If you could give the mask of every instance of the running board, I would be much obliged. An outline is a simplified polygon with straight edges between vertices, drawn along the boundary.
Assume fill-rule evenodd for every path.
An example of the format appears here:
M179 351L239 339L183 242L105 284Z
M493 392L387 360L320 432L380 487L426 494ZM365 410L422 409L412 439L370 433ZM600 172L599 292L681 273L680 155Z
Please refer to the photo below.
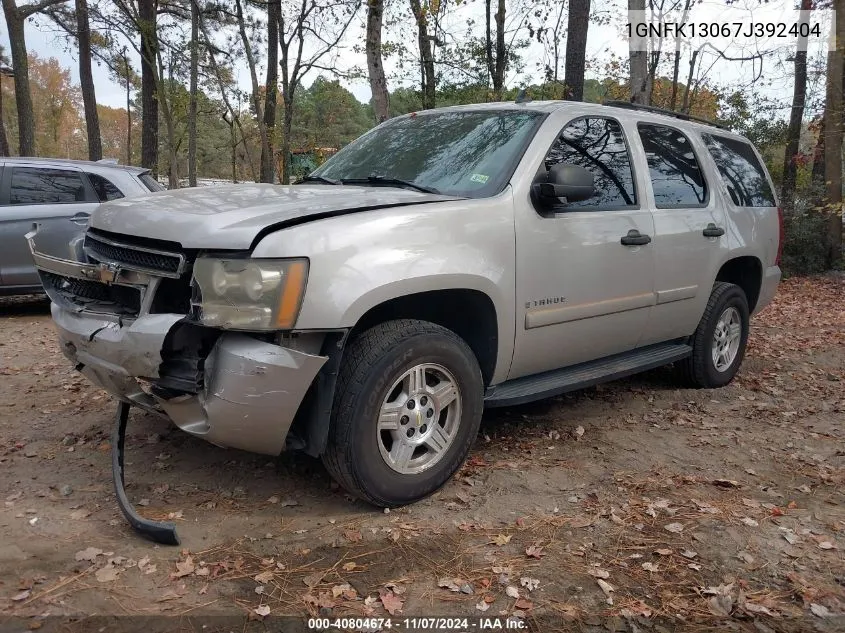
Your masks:
M484 401L485 406L490 408L517 405L554 396L625 377L674 362L688 357L693 350L689 345L674 343L664 343L569 367L510 380L487 389Z

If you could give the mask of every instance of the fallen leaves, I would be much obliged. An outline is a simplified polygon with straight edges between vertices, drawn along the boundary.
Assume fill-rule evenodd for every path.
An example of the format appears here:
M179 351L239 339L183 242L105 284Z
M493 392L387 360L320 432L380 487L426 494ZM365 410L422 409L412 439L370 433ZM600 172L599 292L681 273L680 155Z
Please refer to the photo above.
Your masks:
M84 550L78 551L75 555L75 561L94 561L96 557L102 554L103 550L93 547L89 547Z
M538 544L532 544L527 547L525 551L526 555L531 558L541 559L545 554L543 547Z
M390 589L384 588L379 591L379 597L386 611L391 615L396 615L401 612L405 600Z
M489 541L489 543L499 546L503 546L509 543L513 535L498 534Z
M258 574L254 576L254 580L260 584L266 584L272 581L275 575L273 571L268 570Z
M112 582L118 578L120 570L112 564L109 564L95 571L95 576L98 582L104 583L105 582Z
M528 577L520 577L520 585L527 589L527 591L532 592L538 587L540 583L539 579L536 579Z
M677 522L673 522L664 526L665 530L672 533L679 533L683 532L684 528L683 524Z
M176 563L176 571L171 573L170 576L173 579L180 578L188 575L194 573L195 567L192 557L189 554L184 560Z
M600 578L597 578L596 581L601 590L605 594L607 603L611 605L613 604L613 598L611 594L615 591L615 587L606 581Z
M267 616L271 614L271 609L269 605L264 604L259 606L254 609L254 613L262 618Z

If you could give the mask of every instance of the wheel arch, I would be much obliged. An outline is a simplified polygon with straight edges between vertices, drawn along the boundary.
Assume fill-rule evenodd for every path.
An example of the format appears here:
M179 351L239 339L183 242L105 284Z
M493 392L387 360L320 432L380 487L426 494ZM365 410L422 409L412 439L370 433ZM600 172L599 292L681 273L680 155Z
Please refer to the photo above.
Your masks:
M382 322L398 319L415 319L435 323L452 331L463 339L473 352L481 370L485 386L490 384L496 371L499 348L499 321L493 300L485 293L479 290L466 288L448 288L406 294L386 300L373 306L360 316L350 333L350 338Z
M715 281L731 283L740 287L745 294L749 307L749 312L753 313L759 298L763 277L763 265L758 257L751 255L741 255L728 260L723 264L717 274Z

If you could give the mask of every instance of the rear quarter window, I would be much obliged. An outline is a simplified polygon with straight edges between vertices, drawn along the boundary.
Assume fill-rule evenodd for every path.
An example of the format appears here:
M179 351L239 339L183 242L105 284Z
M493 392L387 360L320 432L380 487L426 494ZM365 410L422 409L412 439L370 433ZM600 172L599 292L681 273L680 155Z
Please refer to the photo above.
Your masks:
M715 163L734 204L745 207L776 207L775 199L765 171L751 145L744 141L716 135L702 134L702 138Z
M107 178L97 174L91 173L87 173L89 180L101 202L106 202L112 200L123 198L125 196L116 185Z

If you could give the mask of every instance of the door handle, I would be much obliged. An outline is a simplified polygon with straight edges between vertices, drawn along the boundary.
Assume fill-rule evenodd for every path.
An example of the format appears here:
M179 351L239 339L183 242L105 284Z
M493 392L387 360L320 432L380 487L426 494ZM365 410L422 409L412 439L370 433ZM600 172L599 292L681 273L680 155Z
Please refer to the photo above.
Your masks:
M709 223L702 233L706 237L720 237L725 234L725 230L721 227L717 227L714 223Z
M651 237L646 234L641 234L637 229L631 229L626 236L623 236L620 241L622 245L631 246L638 246L645 245L651 242Z
M87 225L90 215L90 214L83 212L79 212L69 218L70 221L78 225L83 226Z

